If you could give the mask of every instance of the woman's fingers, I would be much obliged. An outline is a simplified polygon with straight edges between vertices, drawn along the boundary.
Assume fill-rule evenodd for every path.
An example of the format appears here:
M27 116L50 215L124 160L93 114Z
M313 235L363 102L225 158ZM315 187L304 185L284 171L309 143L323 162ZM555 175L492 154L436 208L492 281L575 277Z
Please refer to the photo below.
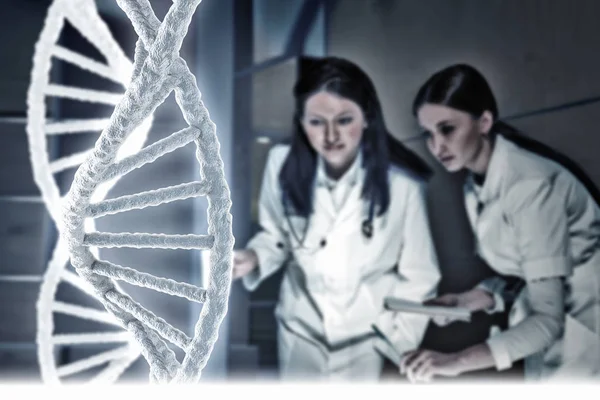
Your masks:
M232 279L236 279L240 277L241 276L241 272L239 266L234 264L232 271Z
M415 357L419 354L420 350L413 350L415 351L410 351L405 353L400 361L399 369L401 374L405 374L406 373L406 369L407 363L408 363Z
M446 294L436 298L430 299L424 302L423 304L427 305L448 306L452 307L457 306L458 302L458 300L457 295L453 294Z
M415 379L418 381L423 381L423 382L427 381L430 377L430 370L432 369L433 363L433 357L430 356L424 360L423 361L420 365L416 366L414 373Z
M232 270L232 279L236 279L245 275L247 267L247 263L245 260L241 259L235 259L234 257L234 260Z
M446 294L435 298L431 299L424 302L425 305L440 306L451 307L457 307L459 302L458 297L460 295L454 294ZM435 316L431 318L435 324L441 327L444 327L457 320L458 319L446 316Z
M243 262L247 257L247 255L245 251L243 250L236 250L238 251L234 251L233 256L234 263L236 263Z
M423 302L424 305L428 305L435 306L444 304L440 301L440 299L439 298L432 298L434 299L430 299Z
M419 353L406 363L406 369L408 378L412 382L416 382L416 373L421 364L427 360L430 356L430 352L426 350L419 351Z

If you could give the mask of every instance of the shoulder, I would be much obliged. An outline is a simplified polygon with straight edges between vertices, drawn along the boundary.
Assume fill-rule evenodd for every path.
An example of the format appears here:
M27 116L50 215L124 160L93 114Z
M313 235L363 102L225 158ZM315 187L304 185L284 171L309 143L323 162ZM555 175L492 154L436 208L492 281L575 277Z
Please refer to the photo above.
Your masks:
M288 155L290 150L290 145L284 144L276 144L269 150L267 158L265 170L270 171L276 173L280 170Z
M282 164L289 153L291 146L287 144L276 144L270 149L269 154L269 161L272 162L277 162Z
M506 168L505 185L508 190L515 185L520 186L525 182L549 182L556 178L556 176L567 173L566 168L552 160L521 147L505 138L499 137L498 145L502 145L505 156L504 167Z
M560 181L565 183L569 180L566 174L566 170L553 161L545 158L533 153L515 146L515 150L510 153L511 171L507 178L504 193L506 200L512 209L516 210L534 207L539 207L542 203L547 203L553 199L561 203L566 202L566 188L563 184L556 184Z

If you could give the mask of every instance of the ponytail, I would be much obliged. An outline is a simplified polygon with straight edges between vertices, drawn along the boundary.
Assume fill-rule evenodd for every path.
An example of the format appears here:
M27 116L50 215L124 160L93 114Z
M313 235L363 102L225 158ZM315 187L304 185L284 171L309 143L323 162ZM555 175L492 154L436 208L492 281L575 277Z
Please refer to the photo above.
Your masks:
M491 131L493 134L492 139L495 135L500 134L506 139L512 142L518 146L524 149L558 163L572 173L585 187L599 206L600 204L600 191L589 176L584 172L583 168L574 161L565 155L538 141L524 135L517 129L511 125L499 120L493 124Z

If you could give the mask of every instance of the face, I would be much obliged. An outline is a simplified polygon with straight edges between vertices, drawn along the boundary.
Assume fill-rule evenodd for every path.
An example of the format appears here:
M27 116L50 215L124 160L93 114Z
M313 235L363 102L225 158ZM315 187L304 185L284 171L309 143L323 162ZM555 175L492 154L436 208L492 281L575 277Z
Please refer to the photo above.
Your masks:
M490 113L486 111L480 118L475 119L471 114L445 106L426 103L418 111L417 117L427 142L428 149L448 171L453 172L461 170L465 168L473 170L480 160L485 142L484 138L488 133L492 124L492 118Z
M363 112L357 103L322 90L307 99L301 123L311 145L317 153L321 155L326 163L328 168L342 174L351 164L357 155L366 123Z

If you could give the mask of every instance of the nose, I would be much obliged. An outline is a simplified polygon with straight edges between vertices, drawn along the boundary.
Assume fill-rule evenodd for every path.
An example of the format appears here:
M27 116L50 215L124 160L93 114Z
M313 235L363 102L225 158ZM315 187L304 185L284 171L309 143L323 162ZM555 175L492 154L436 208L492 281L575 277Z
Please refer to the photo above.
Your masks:
M443 155L443 154L446 149L445 142L443 138L436 135L432 135L428 142L429 142L429 146L432 153L438 158Z
M324 134L324 138L325 144L329 144L327 145L334 144L339 138L339 133L334 123L327 123L326 126Z

